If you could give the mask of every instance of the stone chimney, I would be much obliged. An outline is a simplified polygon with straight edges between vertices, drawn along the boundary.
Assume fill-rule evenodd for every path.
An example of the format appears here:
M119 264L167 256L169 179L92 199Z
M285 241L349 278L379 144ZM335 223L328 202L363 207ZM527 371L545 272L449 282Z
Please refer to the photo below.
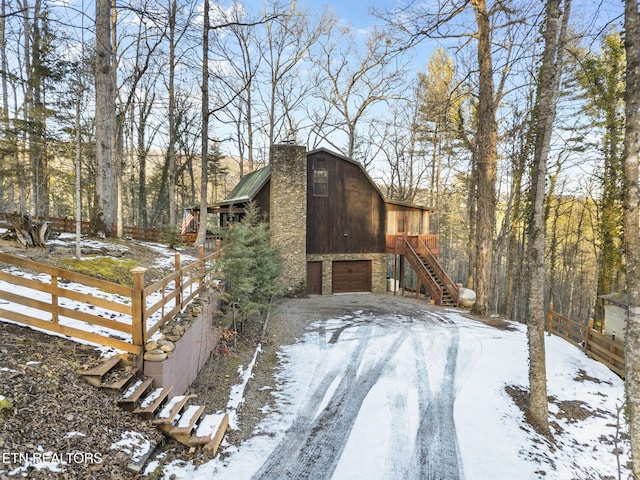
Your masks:
M285 287L297 289L306 286L306 236L307 214L307 160L305 147L286 143L272 145L270 152L271 177L270 182L270 210L269 219L272 236L272 242L281 249L284 261L284 270L281 278Z

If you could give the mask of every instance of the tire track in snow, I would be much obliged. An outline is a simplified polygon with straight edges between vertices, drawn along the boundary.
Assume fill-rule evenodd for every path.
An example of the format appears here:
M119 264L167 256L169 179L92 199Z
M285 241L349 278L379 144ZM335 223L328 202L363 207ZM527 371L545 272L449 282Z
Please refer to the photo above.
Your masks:
M458 446L454 415L456 372L459 343L459 335L458 328L454 326L448 329L452 334L448 347L444 375L440 390L431 396L425 387L420 392L421 421L419 425L411 464L414 468L408 478L419 480L463 480L462 463ZM430 401L425 403L424 399L430 397Z
M344 377L355 375L357 368L357 364L354 369L354 360L347 365L346 373L338 367L328 371L322 372L326 367L326 363L322 362L315 371L313 375L321 376L321 380L310 394L280 441L276 447L253 478L269 480L275 478L273 474L280 475L291 468L292 459L299 458L301 449L307 441L315 419L318 414L318 410L324 401L328 390L341 373ZM357 347L352 356L359 363L364 355L369 338L371 334L372 326L367 325L360 329L361 336ZM325 343L322 349L326 349L326 330L321 328L321 337Z
M341 372L340 368L328 369L327 363L321 361L315 368L311 377L312 381L309 384L309 390L312 390L306 399L304 404L298 412L291 425L286 431L284 436L279 442L273 452L268 458L259 472L255 474L253 478L261 478L262 472L269 464L277 464L278 460L276 453L285 457L289 457L297 455L301 445L305 440L307 435L306 432L317 413L318 409L326 395L326 392ZM322 322L319 326L317 332L316 340L319 350L324 352L323 355L326 355L327 345L326 334L327 336L326 322ZM315 378L321 379L314 388L312 386Z
M406 338L406 334L402 333L396 338L394 342L380 359L371 367L362 367L359 376L355 377L360 361L351 363L355 367L352 375L345 376L326 408L314 423L312 433L302 450L302 454L296 462L296 468L293 472L293 476L286 478L301 479L314 479L331 478L338 464L363 402L371 389L377 382L385 368Z
M394 417L392 421L391 437L389 441L389 448L386 454L383 478L394 479L405 479L410 478L411 464L406 460L411 458L412 450L407 431L410 427L407 423L409 419L407 391L396 392L393 399L394 411ZM418 380L416 384L418 396L420 415L429 408L429 401L431 397L429 372L427 367L425 347L420 335L411 335L413 354L416 358L415 375Z
M446 360L440 385L431 386L430 378L440 378L441 367L436 371L429 367L429 350L420 335L413 335L410 330L401 329L393 343L380 358L368 365L363 364L363 358L372 344L374 325L350 325L357 328L357 345L353 350L345 369L336 368L326 372L274 450L253 478L268 480L275 478L320 480L332 477L339 463L363 402L405 340L410 334L415 358L415 378L419 379L417 385L419 425L414 439L408 438L402 427L402 418L408 414L408 392L399 392L389 397L397 407L394 414L398 422L394 420L382 477L391 479L408 478L423 480L463 480L462 463L458 447L454 416L454 410L459 333L456 325L445 325L428 334L438 336L438 342L446 342ZM325 348L334 343L345 329L341 327L332 335ZM339 378L339 382L328 400L327 392ZM323 375L320 365L315 374ZM327 341L325 329L323 338ZM330 348L324 352L330 355Z
M373 327L369 324L359 328L359 344L351 356L344 375L323 410L314 419L314 415L323 400L326 390L337 377L338 372L332 372L323 379L310 400L301 411L276 448L253 478L258 479L286 478L291 479L315 479L330 478L337 467L342 452L357 418L362 402L379 378L384 369L406 337L406 333L401 333L383 355L371 366L361 365L370 340Z

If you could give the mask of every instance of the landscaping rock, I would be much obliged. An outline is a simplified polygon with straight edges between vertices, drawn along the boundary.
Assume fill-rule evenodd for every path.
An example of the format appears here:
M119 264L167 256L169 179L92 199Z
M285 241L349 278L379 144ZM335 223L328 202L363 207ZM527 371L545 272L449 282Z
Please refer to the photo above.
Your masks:
M164 351L158 348L158 349L151 350L146 352L145 353L143 358L147 361L158 362L165 360L168 356L168 354Z
M167 340L159 340L157 343L160 350L164 351L165 352L170 352L174 351L176 347L174 342Z

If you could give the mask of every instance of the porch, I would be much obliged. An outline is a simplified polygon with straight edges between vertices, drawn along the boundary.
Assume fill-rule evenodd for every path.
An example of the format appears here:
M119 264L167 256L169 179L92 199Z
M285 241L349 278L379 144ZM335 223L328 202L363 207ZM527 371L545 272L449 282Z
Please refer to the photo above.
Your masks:
M414 249L419 249L421 245L423 245L428 248L432 255L437 257L439 253L439 235L435 234L412 235L400 234L395 235L386 235L386 254L404 255L408 244Z

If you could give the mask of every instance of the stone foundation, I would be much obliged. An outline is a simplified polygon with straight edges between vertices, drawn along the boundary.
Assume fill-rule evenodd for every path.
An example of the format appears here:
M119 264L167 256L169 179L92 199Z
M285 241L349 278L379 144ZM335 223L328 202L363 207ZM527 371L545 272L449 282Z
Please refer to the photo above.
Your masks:
M365 253L361 254L317 254L307 255L307 261L322 261L322 295L331 295L333 290L332 287L332 261L346 261L371 260L371 269L372 283L371 285L372 293L386 293L387 289L387 255L384 253Z

